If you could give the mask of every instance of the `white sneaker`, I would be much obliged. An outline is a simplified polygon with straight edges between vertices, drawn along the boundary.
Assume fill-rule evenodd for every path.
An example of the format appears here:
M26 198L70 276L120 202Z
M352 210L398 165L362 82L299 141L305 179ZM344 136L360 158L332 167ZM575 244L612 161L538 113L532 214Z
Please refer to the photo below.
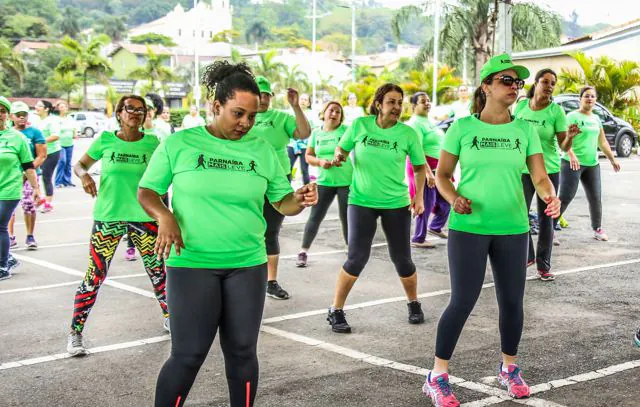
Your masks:
M75 356L83 356L88 353L84 345L83 337L81 333L73 332L69 334L68 338L67 351L70 355Z
M560 246L561 243L559 239L554 235L553 240L553 246Z
M169 317L165 317L164 320L163 327L166 331L170 333L171 332L170 327L170 321Z
M599 241L608 241L608 237L607 235L602 228L598 228L598 229L594 231L594 238Z

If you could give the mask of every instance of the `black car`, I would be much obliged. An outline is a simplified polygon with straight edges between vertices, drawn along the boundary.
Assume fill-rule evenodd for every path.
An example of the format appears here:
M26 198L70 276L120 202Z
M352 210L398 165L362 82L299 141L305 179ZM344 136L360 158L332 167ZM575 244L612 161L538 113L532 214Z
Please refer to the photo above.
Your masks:
M600 103L596 103L592 111L599 117L602 122L606 137L613 150L617 153L618 157L628 157L632 152L632 148L638 141L638 135L629 123L621 119L616 117L611 113ZM571 94L563 94L554 97L554 102L558 103L568 113L579 109L579 95ZM449 118L438 123L437 125L442 131L446 132L455 119Z
M599 117L602 122L606 138L619 157L627 157L632 153L632 149L638 140L638 135L629 123L615 116L602 105L597 102L592 111ZM573 94L562 94L554 97L554 102L558 103L568 113L579 109L579 95Z

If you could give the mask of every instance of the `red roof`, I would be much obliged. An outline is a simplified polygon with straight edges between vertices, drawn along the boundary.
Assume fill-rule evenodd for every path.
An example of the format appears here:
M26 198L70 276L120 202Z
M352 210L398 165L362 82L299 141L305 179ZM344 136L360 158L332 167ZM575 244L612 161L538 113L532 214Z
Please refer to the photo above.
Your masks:
M15 45L14 51L21 52L27 50L34 50L45 49L49 48L53 46L58 46L60 45L48 42L40 42L22 40Z

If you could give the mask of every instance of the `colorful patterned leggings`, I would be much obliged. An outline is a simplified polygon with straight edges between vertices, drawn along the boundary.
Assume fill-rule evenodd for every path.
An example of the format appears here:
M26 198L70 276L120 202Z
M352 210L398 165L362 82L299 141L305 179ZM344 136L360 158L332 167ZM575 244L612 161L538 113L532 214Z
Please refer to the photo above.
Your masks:
M157 236L158 228L157 224L153 222L108 222L94 221L90 243L90 251L89 266L85 277L76 292L75 296L73 317L71 327L73 331L81 333L91 310L96 300L99 288L106 278L108 269L122 236L126 233L137 248L142 258L145 269L151 280L155 295L160 304L164 317L168 316L165 287L166 283L166 273L162 259L158 260L153 251Z

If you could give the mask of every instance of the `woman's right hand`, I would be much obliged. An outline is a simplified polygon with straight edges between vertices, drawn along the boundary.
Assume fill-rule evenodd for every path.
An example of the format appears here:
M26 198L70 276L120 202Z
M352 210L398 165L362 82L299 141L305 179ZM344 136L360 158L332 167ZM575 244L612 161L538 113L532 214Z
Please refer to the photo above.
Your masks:
M332 162L324 159L320 159L319 162L320 167L321 167L324 169L330 169L332 166L333 165Z
M90 195L94 198L96 197L98 192L97 189L95 182L91 176L87 173L82 178L82 186L85 192Z
M472 209L471 207L472 201L467 199L466 198L462 196L458 196L455 200L452 206L454 211L459 214L470 214L472 213Z
M170 213L159 219L158 235L154 249L154 252L157 256L158 260L164 259L166 260L170 255L172 244L175 248L176 253L179 257L181 251L185 246L181 234L180 228L173 214Z
M570 154L570 168L575 171L578 171L580 168L580 163L575 154Z
M435 188L436 186L436 180L435 175L432 174L434 173L427 173L426 176L426 180L428 188Z

